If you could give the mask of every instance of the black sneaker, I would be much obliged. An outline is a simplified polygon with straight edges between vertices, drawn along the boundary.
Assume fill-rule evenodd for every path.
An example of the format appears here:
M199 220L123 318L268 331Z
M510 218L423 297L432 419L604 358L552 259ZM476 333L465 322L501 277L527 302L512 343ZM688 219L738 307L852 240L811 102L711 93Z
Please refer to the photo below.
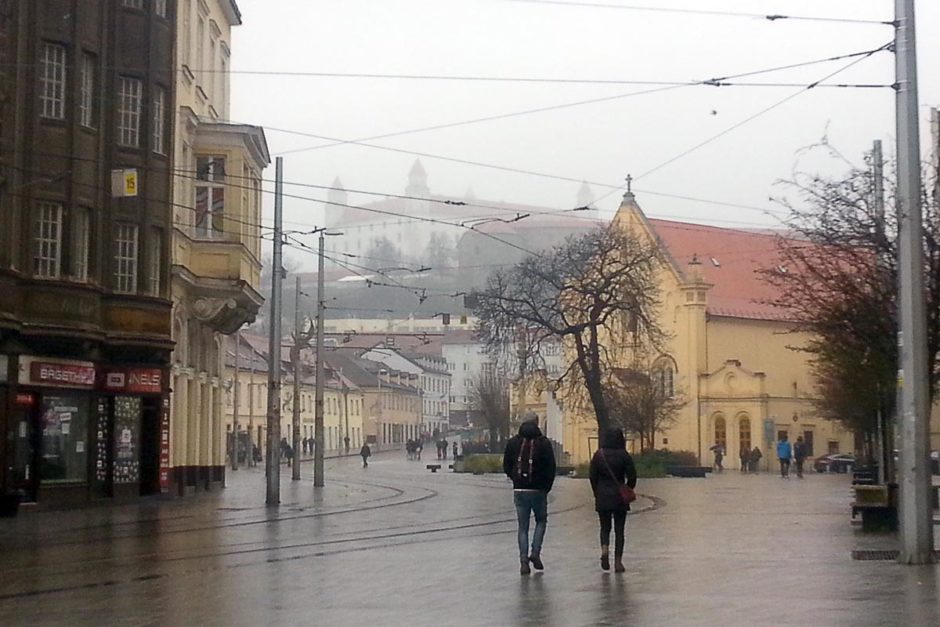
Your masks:
M521 562L520 573L522 575L530 575L531 571L528 561L528 559L523 558Z
M605 571L610 571L610 566L609 555L603 555L600 559L601 568Z
M540 556L538 553L534 553L528 558L534 568L537 570L544 570L544 565L540 558Z

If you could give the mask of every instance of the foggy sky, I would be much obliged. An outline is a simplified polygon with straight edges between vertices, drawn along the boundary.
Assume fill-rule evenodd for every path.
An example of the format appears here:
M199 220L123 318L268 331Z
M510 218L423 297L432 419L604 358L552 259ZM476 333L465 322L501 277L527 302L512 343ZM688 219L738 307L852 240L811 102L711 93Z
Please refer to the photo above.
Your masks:
M696 81L876 48L893 39L893 28L881 25L694 15L517 2L510 0L237 0L245 21L233 34L232 120L265 126L272 155L327 142L277 131L283 129L348 140L657 88L653 86L252 75L239 71L313 72L662 81ZM843 164L798 156L799 149L824 138L857 164L874 139L883 139L888 156L894 155L894 92L889 89L688 86L602 102L372 141L383 146L616 185L629 173L636 177L793 94L794 98L634 183L638 201L650 216L737 226L773 225L784 212L767 198L785 193L775 182L796 170L839 170ZM350 145L285 154L285 181L329 186L338 175L346 188L401 195L415 156ZM463 197L469 188L478 199L534 204L559 210L573 208L579 184L422 157L432 193ZM636 3L623 0L621 4L774 14L892 20L892 0L648 0ZM940 104L940 2L917 2L917 17L922 135L928 130L928 106ZM829 82L891 84L894 79L894 56L882 51L833 78ZM850 59L739 79L754 82L812 83L849 63ZM288 225L322 224L321 204L288 198L284 214ZM326 191L287 185L286 192L316 199L326 198ZM744 205L746 209L660 196L652 192ZM612 214L621 194L610 193L598 206ZM381 198L350 194L353 205ZM266 218L271 217L272 198L265 195ZM611 191L595 185L596 198ZM273 162L264 177L274 179Z

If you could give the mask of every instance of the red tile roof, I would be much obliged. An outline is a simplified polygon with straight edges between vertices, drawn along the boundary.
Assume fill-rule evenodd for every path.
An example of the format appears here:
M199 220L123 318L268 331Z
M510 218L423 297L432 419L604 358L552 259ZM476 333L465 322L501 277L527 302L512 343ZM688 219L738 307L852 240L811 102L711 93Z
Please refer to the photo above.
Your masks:
M782 233L778 234L693 224L657 219L646 220L670 256L677 269L687 279L693 267L688 264L695 255L700 263L697 267L706 283L713 284L708 293L707 311L710 315L763 320L791 320L786 310L765 304L779 295L777 289L765 282L759 274L759 270L777 267L781 263L777 250L777 239Z

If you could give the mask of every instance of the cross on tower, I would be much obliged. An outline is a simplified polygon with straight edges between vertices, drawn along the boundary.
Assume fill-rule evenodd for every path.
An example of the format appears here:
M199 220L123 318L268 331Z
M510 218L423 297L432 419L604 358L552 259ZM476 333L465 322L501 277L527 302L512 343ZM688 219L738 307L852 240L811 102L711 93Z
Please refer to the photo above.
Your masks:
M633 178L632 175L628 174L625 180L626 180L627 186L627 193L632 193L632 182Z

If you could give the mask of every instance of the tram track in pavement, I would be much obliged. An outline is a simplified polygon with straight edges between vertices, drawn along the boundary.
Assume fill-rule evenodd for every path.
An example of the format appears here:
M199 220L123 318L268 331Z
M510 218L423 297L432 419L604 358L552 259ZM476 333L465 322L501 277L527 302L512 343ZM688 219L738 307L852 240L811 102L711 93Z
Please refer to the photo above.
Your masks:
M307 549L318 549L294 555L275 555L254 561L188 569L180 571L154 572L123 578L112 578L96 581L4 593L0 593L0 600L33 597L153 581L170 577L201 576L211 573L233 569L247 568L307 559L313 559L363 551L393 548L410 544L441 541L450 541L463 536L443 535L455 532L477 531L483 528L513 523L513 528L482 533L474 533L472 537L515 533L515 517L505 517L496 520L473 522L420 529L408 529L407 525L392 533L364 533L348 538L334 538L274 547L263 547L197 554L167 558L158 557L155 561L149 562L147 566L158 566L207 559L279 553ZM552 513L556 516L583 508L587 504L581 503ZM490 513L483 515L463 517L453 521L474 519L495 515ZM139 564L127 564L125 568L139 568ZM444 536L439 538L428 538L436 534ZM75 573L56 573L60 575L79 574ZM87 571L87 561L82 571Z
M469 531L474 537L514 532L515 517L506 517L505 509L480 514L425 522L410 523L357 530L347 537L334 537L274 546L259 546L266 540L254 540L223 545L219 550L180 549L175 554L140 552L91 560L85 559L61 565L70 567L78 566L79 570L60 570L49 574L60 578L87 573L90 568L98 568L140 569L141 564L156 568L207 560L265 556L259 560L180 570L165 569L161 572L151 572L123 578L110 578L92 582L84 581L68 585L0 593L0 599L11 599L117 585L137 583L177 576L198 575L235 568L247 568L276 563L338 555L360 551L390 548L415 543L451 540L462 537ZM344 484L383 488L396 491L396 495L368 499L355 506L327 511L249 521L242 521L171 531L175 533L206 531L269 523L293 521L397 507L438 497L440 492L428 488L426 482L414 475L395 472L385 476L392 481L381 484L369 481L343 480ZM507 491L507 485L492 480L448 482L451 487L489 488ZM374 504L406 493L415 487L425 494L392 503ZM586 507L587 501L552 512L554 517ZM33 568L6 569L7 573L32 574ZM480 532L485 529L513 523L513 528ZM653 497L653 510L664 504ZM147 534L136 534L119 538L139 537Z

